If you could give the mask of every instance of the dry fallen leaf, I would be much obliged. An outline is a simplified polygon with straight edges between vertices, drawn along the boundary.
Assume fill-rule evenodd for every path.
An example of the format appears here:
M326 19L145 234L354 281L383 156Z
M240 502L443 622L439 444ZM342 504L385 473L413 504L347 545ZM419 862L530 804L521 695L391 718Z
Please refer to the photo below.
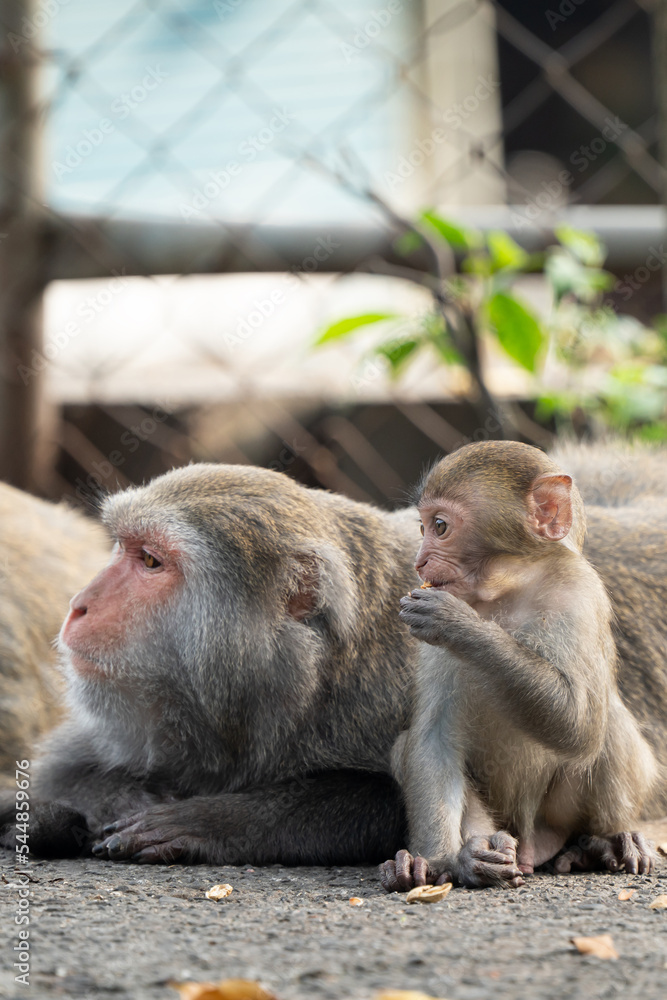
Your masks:
M226 979L217 984L211 983L186 982L182 983L172 981L168 984L180 993L182 1000L277 1000L276 996L264 989L258 982L241 979Z
M351 897L349 900L349 904L352 906L360 906L364 905L364 900L358 897Z
M654 899L649 905L650 909L658 910L667 909L667 894L661 894Z
M667 856L667 842L656 845L658 846L657 847L657 851L658 853L664 855L662 856Z
M233 887L228 884L217 884L205 892L206 898L218 901L227 897L233 892Z
M581 954L588 955L602 959L618 960L619 956L614 947L612 937L608 934L592 937L575 937L571 939L571 942Z
M442 885L431 885L416 887L408 892L406 898L406 902L410 904L415 903L435 903L443 900L454 886L449 882Z
M637 890L633 889L622 889L619 893L617 898L621 901L625 901L629 900L636 894Z

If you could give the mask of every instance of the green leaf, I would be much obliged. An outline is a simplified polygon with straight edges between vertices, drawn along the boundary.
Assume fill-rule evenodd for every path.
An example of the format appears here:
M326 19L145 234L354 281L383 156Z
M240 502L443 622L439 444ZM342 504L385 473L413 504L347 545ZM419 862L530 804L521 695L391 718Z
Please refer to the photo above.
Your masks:
M386 320L390 320L399 318L398 314L394 313L366 313L351 317L340 320L326 328L320 335L315 342L316 346L335 340L341 339L351 333L362 327Z
M424 342L413 338L402 340L398 339L382 345L378 348L376 353L384 357L388 360L393 374L397 374L400 369L408 359Z
M585 265L599 268L605 261L607 249L594 232L578 230L566 225L562 225L555 228L554 233L561 244L566 247Z
M490 299L487 305L489 319L501 345L508 355L529 371L535 372L538 354L544 342L544 335L538 320L532 312L514 297L504 292L497 292Z
M478 234L448 221L444 219L432 210L427 210L421 213L420 220L431 226L451 247L467 250L479 244Z
M529 256L505 231L490 231L485 238L487 243L494 269L510 268L514 270L525 270L530 260Z

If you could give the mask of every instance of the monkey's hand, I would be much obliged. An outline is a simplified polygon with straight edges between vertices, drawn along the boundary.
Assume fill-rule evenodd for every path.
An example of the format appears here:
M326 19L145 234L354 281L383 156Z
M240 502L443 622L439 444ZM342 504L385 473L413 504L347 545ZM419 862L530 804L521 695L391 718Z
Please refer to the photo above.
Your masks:
M412 634L415 638L433 645L440 645L455 648L463 637L468 637L478 632L482 621L477 613L464 602L450 593L434 589L415 590L400 600L401 611L399 616L410 628Z
M469 838L459 852L456 868L456 880L459 885L473 888L489 886L505 888L523 886L522 873L517 865L517 841L508 833L502 831L489 836L477 836Z
M108 824L102 830L102 840L93 846L92 852L98 858L122 861L129 860L140 863L172 863L177 860L187 863L194 863L206 859L207 842L211 839L212 828L203 815L199 816L190 799L155 806Z
M383 887L387 892L406 892L415 887L430 884L443 884L452 880L451 873L448 869L446 862L430 862L425 858L419 855L414 857L406 850L401 850L396 854L395 858L387 861L379 866L380 879Z
M638 832L622 832L607 838L593 836L581 838L578 845L569 847L554 860L555 873L568 873L574 870L588 871L604 869L614 872L624 869L627 874L649 874L654 870L655 862L654 845Z

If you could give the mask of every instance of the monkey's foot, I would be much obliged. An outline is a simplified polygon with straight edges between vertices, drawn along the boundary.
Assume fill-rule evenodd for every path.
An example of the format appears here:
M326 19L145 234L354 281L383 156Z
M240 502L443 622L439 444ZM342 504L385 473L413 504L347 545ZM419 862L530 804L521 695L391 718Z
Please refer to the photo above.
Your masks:
M160 809L152 811L141 812L105 826L102 832L104 839L93 846L92 851L96 857L116 861L128 860L140 863L172 863L178 860L186 861L195 860L197 851L192 838L184 835L182 830L175 829L174 824L169 822L169 815L161 815Z
M512 887L517 888L523 884L522 872L517 864L517 840L503 830L489 837L481 836L472 837L462 846L457 859L457 881L462 887L481 887L490 886L506 888Z
M638 832L622 832L607 838L593 836L580 838L579 843L567 849L553 861L556 874L568 873L574 870L582 871L605 870L615 872L624 867L626 873L635 874L649 874L654 870L655 864L654 845Z
M431 863L425 858L419 855L414 857L406 850L400 850L393 859L385 862L379 866L381 884L387 892L406 892L415 887L430 884L442 884L452 880L451 872L439 869L437 863Z

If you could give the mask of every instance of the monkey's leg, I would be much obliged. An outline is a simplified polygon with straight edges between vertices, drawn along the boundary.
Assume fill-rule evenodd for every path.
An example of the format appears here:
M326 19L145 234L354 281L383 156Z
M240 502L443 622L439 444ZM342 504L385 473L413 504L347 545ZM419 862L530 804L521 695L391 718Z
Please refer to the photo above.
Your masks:
M430 859L418 854L414 856L405 850L398 851L394 859L384 862L380 867L380 877L383 887L388 891L408 891L415 886L430 884L442 884L449 881L465 887L518 887L523 884L522 873L517 864L517 841L507 832L497 831L497 827L478 794L470 788L466 794L466 803L461 828L464 842L457 855L438 859Z
M397 787L390 776L337 772L247 791L195 797L175 802L160 804L107 825L103 832L103 840L92 849L96 856L113 860L131 860L141 863L172 863L176 858L186 863L233 864L349 864L375 861L395 851L405 837L405 824Z
M584 871L605 870L616 872L623 868L628 874L650 874L655 868L655 857L652 843L639 832L622 832L610 837L587 836L579 838L579 842L567 848L554 862L555 873L568 873L574 870Z
M457 858L453 877L459 885L472 888L490 886L507 888L511 887L516 888L523 884L522 873L517 863L517 840L505 831L498 831L496 824L477 792L469 789L466 799L466 807L462 826L464 842Z

